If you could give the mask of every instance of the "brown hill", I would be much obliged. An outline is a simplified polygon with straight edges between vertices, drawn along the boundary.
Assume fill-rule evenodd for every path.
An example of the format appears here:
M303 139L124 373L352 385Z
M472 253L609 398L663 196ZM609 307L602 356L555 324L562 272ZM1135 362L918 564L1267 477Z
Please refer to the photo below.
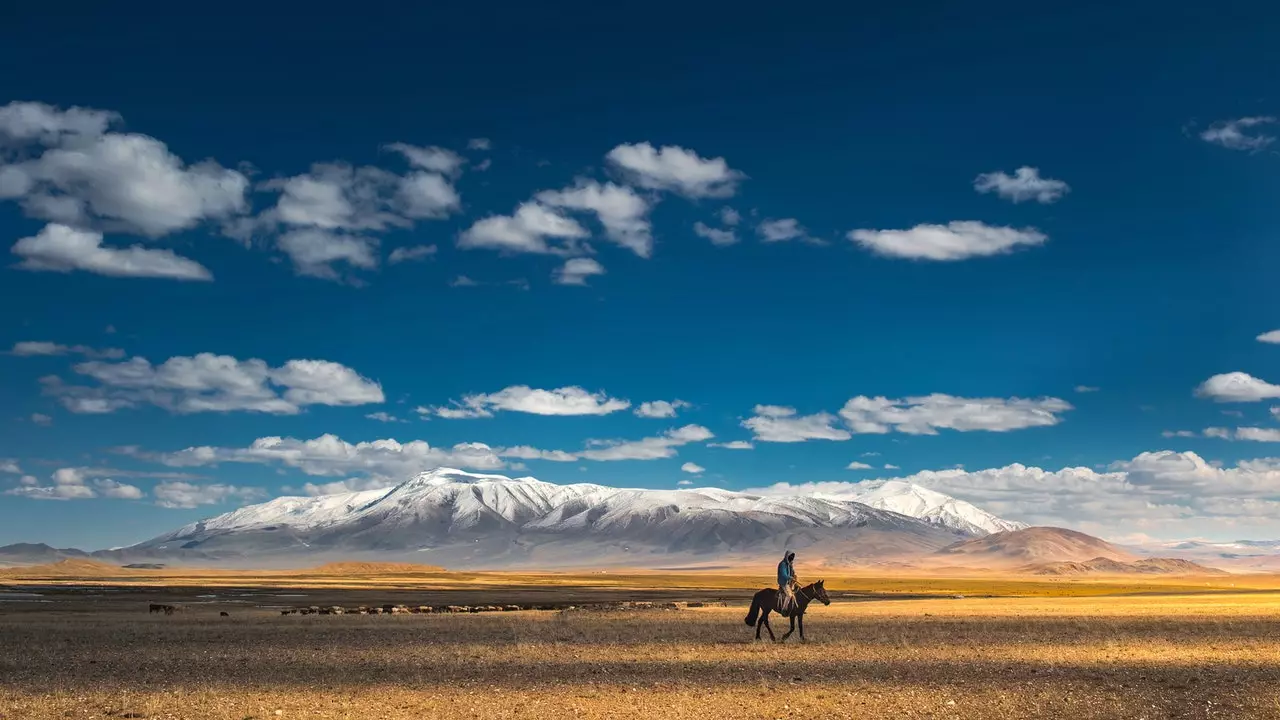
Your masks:
M1126 561L1136 559L1133 555L1096 537L1068 529L1051 527L1032 527L1019 530L996 533L980 538L955 543L939 550L934 556L943 556L952 561L996 567L1024 566L1028 564L1084 562L1099 559Z
M122 576L135 574L140 571L123 568L119 566L94 560L71 558L51 563L39 565L30 565L8 568L0 570L0 575L31 577L99 577Z
M1172 558L1150 558L1129 562L1123 562L1101 557L1082 562L1053 562L1026 566L1020 570L1032 575L1069 576L1126 575L1224 575L1228 572L1182 559Z
M407 563L385 562L331 562L319 566L307 572L331 575L352 575L415 574L436 573L445 572L444 568L436 566Z

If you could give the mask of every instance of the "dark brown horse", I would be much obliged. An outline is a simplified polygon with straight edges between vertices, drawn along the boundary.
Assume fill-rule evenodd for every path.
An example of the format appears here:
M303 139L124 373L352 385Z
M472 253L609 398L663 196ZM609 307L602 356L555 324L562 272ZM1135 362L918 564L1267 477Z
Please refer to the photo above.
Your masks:
M774 635L768 621L768 617L771 612L777 612L785 617L790 617L791 627L782 637L780 641L785 641L796 630L798 625L801 641L805 641L803 626L803 617L808 605L815 599L828 606L831 602L824 588L824 579L805 586L795 590L795 605L789 613L784 613L781 607L781 598L779 590L775 588L765 588L755 594L748 614L745 619L747 626L756 626L756 640L761 640L761 627L768 631L771 640L779 641Z

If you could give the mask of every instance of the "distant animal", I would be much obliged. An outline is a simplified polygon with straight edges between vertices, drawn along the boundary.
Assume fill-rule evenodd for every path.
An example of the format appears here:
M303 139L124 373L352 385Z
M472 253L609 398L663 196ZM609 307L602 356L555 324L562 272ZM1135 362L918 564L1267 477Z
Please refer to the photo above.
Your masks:
M756 627L756 640L761 640L761 628L768 631L771 641L784 642L796 630L798 625L801 641L805 641L803 626L803 617L809 604L815 599L828 606L831 602L824 588L824 579L814 583L804 586L795 591L796 604L789 614L782 612L780 594L778 588L765 588L755 594L748 614L745 619L745 624ZM768 617L771 612L777 612L785 617L790 617L791 627L779 640L775 637L768 622Z
M225 611L221 611L220 614L221 617L229 617L229 613Z
M175 606L164 604L149 604L149 613L163 612L166 615L172 615L177 608Z

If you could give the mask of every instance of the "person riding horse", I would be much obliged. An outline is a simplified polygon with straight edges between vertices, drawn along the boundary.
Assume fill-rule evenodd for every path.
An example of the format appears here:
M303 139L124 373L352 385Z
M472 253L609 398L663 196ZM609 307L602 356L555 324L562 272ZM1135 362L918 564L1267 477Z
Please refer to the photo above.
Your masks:
M778 611L785 616L789 614L796 606L795 590L798 584L793 565L795 553L791 551L785 551L783 560L778 564L778 583L779 587L778 596Z

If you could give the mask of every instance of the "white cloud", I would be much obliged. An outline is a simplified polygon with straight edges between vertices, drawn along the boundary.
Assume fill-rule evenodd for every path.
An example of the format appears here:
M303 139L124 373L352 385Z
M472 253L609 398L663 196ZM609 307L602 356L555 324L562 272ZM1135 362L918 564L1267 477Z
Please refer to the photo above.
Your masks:
M1204 429L1203 434L1205 438L1230 439L1231 435L1230 429L1218 427L1212 427Z
M798 220L793 218L771 219L762 221L756 229L763 242L769 243L774 242L783 242L792 240L813 241L808 235L807 230L800 225Z
M1169 438L1194 438L1200 436L1195 431L1183 430L1177 431L1164 431L1161 433L1162 437Z
M276 464L297 469L311 476L343 476L360 473L400 479L438 467L461 467L485 470L501 469L505 464L492 448L482 443L459 443L449 448L434 447L423 441L400 442L391 438L367 442L349 443L331 433L310 440L276 437L261 437L246 448L208 447L190 447L180 451L145 456L173 467L191 467L235 463Z
M0 458L0 473L21 474L22 472L19 465L15 460L11 459Z
M502 449L497 453L501 456L529 460L536 459L557 462L574 462L579 459L577 455L559 450L543 450L529 446L516 446Z
M1078 385L1073 389L1078 393L1093 393L1097 392L1101 389L1095 386Z
M1210 399L1217 402L1253 402L1280 397L1280 386L1272 384L1242 372L1231 372L1212 376L1198 387L1195 392L1197 396Z
M1254 151L1260 150L1273 143L1276 137L1258 132L1251 134L1250 129L1276 122L1276 118L1268 116L1256 116L1216 122L1200 134L1202 140L1230 149Z
M1002 198L1018 203L1030 200L1043 204L1051 204L1070 191L1069 185L1061 180L1040 177L1038 168L1025 166L1017 169L1012 177L1002 171L981 174L974 180L974 188L980 193L989 193L994 192Z
M390 488L400 484L401 480L376 475L362 478L353 478L323 483L306 483L300 490L308 496L317 496L357 492ZM291 488L286 490L292 492Z
M1057 414L1073 409L1067 401L1050 397L1035 399L1009 398L966 398L934 393L930 395L897 399L861 396L850 399L839 414L855 433L886 433L894 431L910 434L936 435L939 429L1000 432L1025 428L1056 425L1062 420Z
M900 469L900 467L896 465L892 464L885 464L883 469L890 470L896 470Z
M738 225L741 220L741 215L734 208L727 206L720 209L719 216L721 221L724 225L732 227Z
M419 246L400 247L393 250L388 257L388 263L393 265L403 262L416 261L425 259L434 256L437 252L437 246L433 245L417 245Z
M739 239L733 229L721 229L713 228L698 220L694 226L695 234L710 241L714 246L724 247L738 243Z
M378 412L372 413L364 415L366 418L386 423L402 423L407 421L385 412L382 411Z
M648 219L649 203L629 187L593 181L580 181L576 186L557 191L544 191L537 194L536 200L548 206L570 210L593 212L605 229L606 238L644 258L652 256L653 242L650 223Z
M641 403L634 412L636 416L648 418L675 418L679 410L691 407L691 403L678 399L670 402L661 400Z
M647 189L672 191L690 198L719 197L730 197L736 192L737 184L747 176L729 167L724 158L705 159L690 150L676 146L664 146L658 149L646 142L634 144L622 144L611 150L606 157L607 161L633 183Z
M1280 407L1272 407L1269 412L1278 420L1280 420Z
M224 168L211 160L188 166L157 139L141 134L108 132L119 116L110 112L80 108L64 110L39 103L12 103L0 108L0 143L25 159L5 165L0 173L0 197L18 200L28 215L82 230L134 233L154 238L194 227L202 221L225 219L245 212L248 180L242 173Z
M51 484L42 486L36 478L27 475L21 478L19 486L6 491L5 494L43 500L64 500L91 499L99 497L118 499L140 499L145 495L139 488L107 478L95 478L99 471L89 468L79 468L67 467L56 470L50 477Z
M758 405L754 408L755 416L742 421L741 425L754 433L754 438L760 441L790 443L817 439L839 441L848 440L851 436L849 432L834 425L838 419L832 414L824 412L806 416L798 416L794 408L780 406Z
M1236 439L1243 440L1261 442L1280 442L1280 429L1270 428L1246 427L1241 427L1236 429L1235 434Z
M689 479L682 479L677 482L677 486L692 486L694 483L694 481Z
M468 141L468 149L483 151L487 151L491 149L491 141L487 138L473 138Z
M583 286L587 285L586 278L595 275L602 275L606 273L605 268L598 262L591 258L572 258L567 260L562 267L557 269L553 275L554 283L562 285L572 285Z
M855 461L848 464L845 469L850 470L866 470L873 469L871 465L861 462Z
M37 425L44 426L50 426L52 423L52 418L51 416L39 413L33 413L30 418L31 422Z
M153 249L138 245L125 248L103 246L103 235L97 232L78 230L63 224L51 223L43 228L37 235L19 239L10 250L23 259L16 267L23 270L67 273L77 270L114 277L163 278L171 279L205 281L212 280L212 275L203 265L165 249Z
M287 231L277 239L277 247L289 257L298 275L330 280L340 280L344 276L334 267L334 263L345 263L351 267L367 270L375 269L378 265L377 253L378 241L373 238L312 228Z
M635 441L599 440L589 441L589 448L578 453L581 458L597 461L648 460L673 457L676 453L675 448L692 443L705 441L715 436L707 428L697 425L688 425L670 430L657 437L650 437Z
M946 225L922 224L906 230L880 230L858 229L848 233L849 239L877 254L889 257L942 261L953 261L1008 253L1021 246L1039 246L1047 240L1047 236L1033 228L1019 228L991 226L975 221L955 221Z
M9 354L16 356L58 356L70 354L78 354L93 358L118 359L124 357L124 351L117 348L110 348L98 349L83 345L76 345L70 346L44 341L24 341L15 343Z
M384 402L381 386L338 363L319 360L292 360L274 369L259 359L239 360L230 356L202 353L193 357L177 356L155 366L139 356L120 363L93 361L77 364L73 370L99 382L98 386L65 385L56 377L42 379L46 393L58 396L67 408L76 413L108 413L123 408L151 404L176 413L221 412L240 410L278 414L294 414L307 405L346 406Z
M735 450L747 450L754 449L754 445L747 441L738 440L724 443L710 443L708 447L716 447Z
M680 468L682 472L694 474L705 472L705 468L692 462L686 462Z
M404 156L412 167L445 175L455 175L467 161L454 151L434 146L420 147L402 143L393 143L386 146L388 150L397 152Z
M247 502L263 498L267 495L261 488L247 487L240 487L224 484L199 485L180 481L158 483L153 490L156 500L156 504L162 507L187 509L205 505L214 505L230 501Z
M1256 339L1260 342L1271 344L1280 344L1280 329L1259 334Z
M527 202L520 205L512 216L490 216L477 221L459 236L458 247L465 249L490 249L508 252L567 255L581 251L578 241L588 237L589 233L573 219L535 202ZM561 241L555 245L549 244L548 240Z
M450 282L450 287L475 287L481 284L468 276L460 275Z
M447 407L419 408L418 412L451 419L491 417L495 411L508 411L550 416L605 415L626 409L632 404L628 401L609 397L604 391L592 393L579 386L569 386L550 390L536 389L521 385L508 387L491 394L477 394L469 395Z

